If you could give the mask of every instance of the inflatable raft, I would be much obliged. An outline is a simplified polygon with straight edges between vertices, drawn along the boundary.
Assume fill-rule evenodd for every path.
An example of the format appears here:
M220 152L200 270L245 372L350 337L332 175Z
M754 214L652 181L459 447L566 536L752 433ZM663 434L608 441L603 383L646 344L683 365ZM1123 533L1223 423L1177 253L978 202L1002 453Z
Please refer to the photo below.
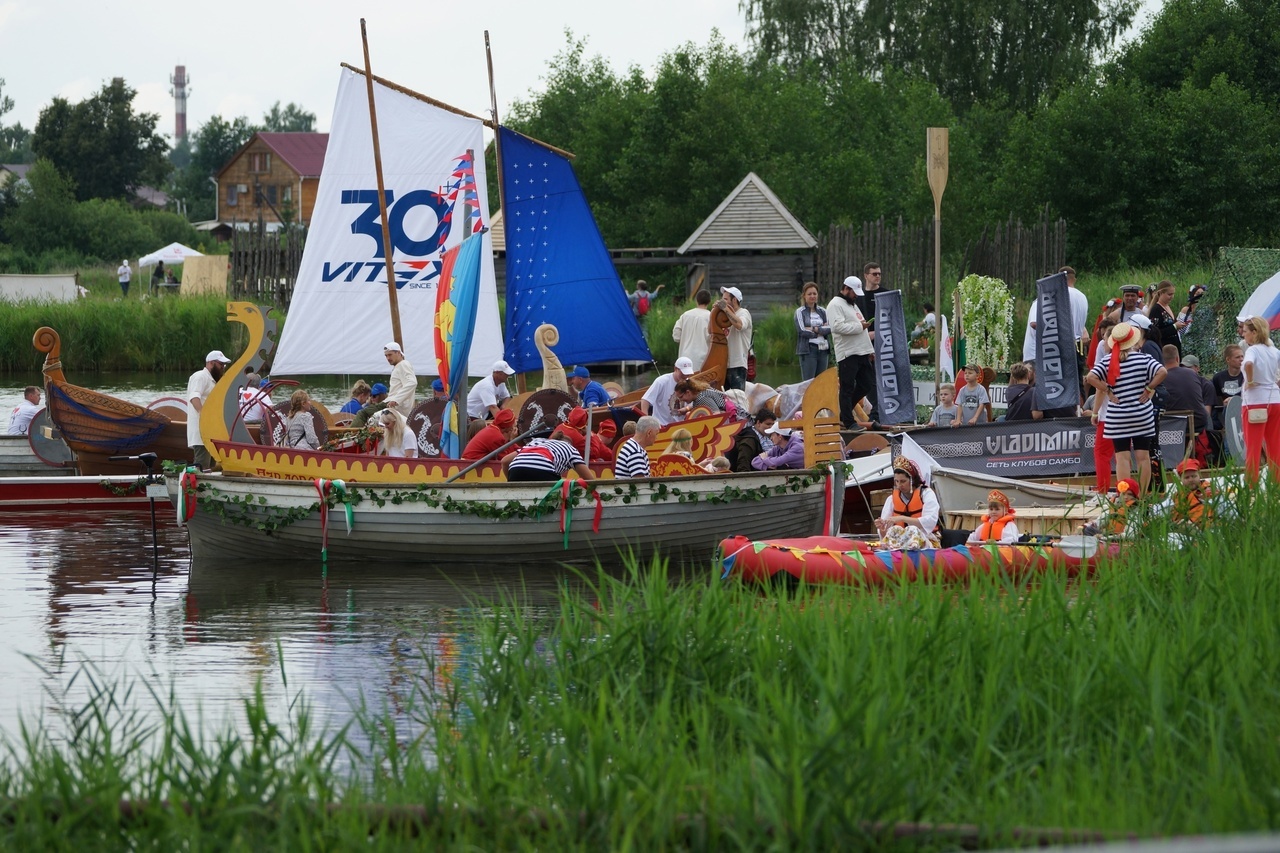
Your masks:
M876 550L871 543L826 536L758 541L738 536L721 541L720 550L724 579L735 575L745 582L765 582L787 576L809 584L833 583L879 585L896 576L904 579L931 578L958 582L978 573L999 573L1016 578L1053 569L1064 569L1072 575L1088 571L1101 560L1115 557L1119 547L1077 537L1070 548L1047 545L1010 545L962 546L916 551Z

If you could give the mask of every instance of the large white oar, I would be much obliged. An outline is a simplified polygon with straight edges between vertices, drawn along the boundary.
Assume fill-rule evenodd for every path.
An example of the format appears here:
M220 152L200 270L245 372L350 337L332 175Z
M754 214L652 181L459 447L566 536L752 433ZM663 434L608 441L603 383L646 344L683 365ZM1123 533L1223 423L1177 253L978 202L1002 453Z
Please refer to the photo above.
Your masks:
M1076 535L1062 537L1055 545L1058 549L1068 556L1082 559L1086 559L1096 555L1098 548L1097 538L1092 536Z

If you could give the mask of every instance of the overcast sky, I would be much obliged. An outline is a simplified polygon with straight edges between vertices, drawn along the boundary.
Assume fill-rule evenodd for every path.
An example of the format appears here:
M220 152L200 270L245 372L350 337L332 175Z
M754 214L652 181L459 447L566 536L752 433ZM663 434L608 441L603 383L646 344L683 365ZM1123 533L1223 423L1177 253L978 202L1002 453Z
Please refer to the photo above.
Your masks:
M78 102L118 75L138 91L134 109L160 114L159 131L169 136L174 130L174 103L169 80L176 65L185 65L189 79L188 128L193 131L214 114L230 118L243 114L256 121L275 101L298 103L318 116L318 129L328 131L341 62L363 66L359 18L367 19L373 73L466 110L487 116L489 99L483 32L491 31L499 109L541 87L548 61L565 46L565 28L587 41L589 54L603 54L618 71L635 64L650 70L662 54L688 41L705 45L714 27L732 44L745 44L745 27L736 0L650 0L636 4L613 0L490 0L478 3L415 2L376 0L354 3L331 0L231 0L221 3L161 2L153 0L107 3L96 0L0 0L0 76L15 107L2 121L33 128L41 110L57 95Z
M134 109L160 114L159 132L173 134L174 104L169 80L176 65L185 65L189 79L188 129L195 130L212 115L247 116L256 122L274 102L296 102L317 115L319 130L328 131L341 61L362 66L359 17L367 18L373 73L476 114L487 114L489 103L483 32L491 31L499 110L541 88L549 60L565 46L564 29L587 41L588 53L605 55L618 72L636 63L650 72L661 55L689 41L704 45L715 27L729 44L745 44L745 26L736 0L648 0L636 4L611 0L490 0L481 3L409 2L402 0L369 0L355 4L333 0L231 0L212 4L151 0L109 3L98 0L0 0L0 76L15 107L3 120L33 129L40 111L57 95L75 102L96 92L113 77L122 76L138 93ZM1142 20L1161 0L1144 0Z

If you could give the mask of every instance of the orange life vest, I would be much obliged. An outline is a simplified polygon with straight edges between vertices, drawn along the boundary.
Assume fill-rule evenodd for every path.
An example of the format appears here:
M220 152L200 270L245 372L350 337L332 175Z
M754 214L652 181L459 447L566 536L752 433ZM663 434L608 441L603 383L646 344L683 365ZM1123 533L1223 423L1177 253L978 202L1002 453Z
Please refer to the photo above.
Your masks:
M982 516L982 523L978 530L978 535L981 540L985 542L994 542L999 541L1003 534L1005 528L1014 518L1012 514L1007 514L995 520L991 520L989 515Z
M1127 512L1128 506L1119 501L1112 509L1110 513L1110 525L1112 535L1118 535L1124 533L1127 527Z
M906 516L912 518L919 518L923 516L924 506L921 487L913 490L910 501L903 501L900 492L895 488L892 492L894 515ZM900 521L896 526L905 527Z
M1175 498L1171 515L1173 522L1190 522L1196 524L1202 524L1212 517L1212 509L1205 503L1204 499L1208 494L1207 488L1200 490L1194 490L1180 494Z

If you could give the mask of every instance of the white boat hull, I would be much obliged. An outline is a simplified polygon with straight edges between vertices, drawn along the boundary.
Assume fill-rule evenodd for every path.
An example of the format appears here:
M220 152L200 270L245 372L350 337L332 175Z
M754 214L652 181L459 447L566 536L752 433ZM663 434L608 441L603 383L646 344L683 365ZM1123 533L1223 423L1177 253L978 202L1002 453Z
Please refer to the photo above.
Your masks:
M835 473L820 475L802 471L595 482L603 494L598 529L593 529L597 503L576 487L577 505L565 513L563 530L559 491L549 495L552 483L463 484L411 486L370 486L353 484L353 526L349 535L341 503L327 512L328 552L330 559L444 565L459 563L546 564L617 564L629 553L645 561L656 554L676 560L710 561L720 540L741 532L756 538L783 538L836 532L843 498L843 470L837 465ZM312 483L203 474L197 509L188 522L193 558L198 563L251 560L313 560L320 555L322 532L317 491ZM176 503L179 489L177 478L169 477L169 494ZM539 517L531 511L545 499L545 509ZM288 523L275 523L287 513Z

